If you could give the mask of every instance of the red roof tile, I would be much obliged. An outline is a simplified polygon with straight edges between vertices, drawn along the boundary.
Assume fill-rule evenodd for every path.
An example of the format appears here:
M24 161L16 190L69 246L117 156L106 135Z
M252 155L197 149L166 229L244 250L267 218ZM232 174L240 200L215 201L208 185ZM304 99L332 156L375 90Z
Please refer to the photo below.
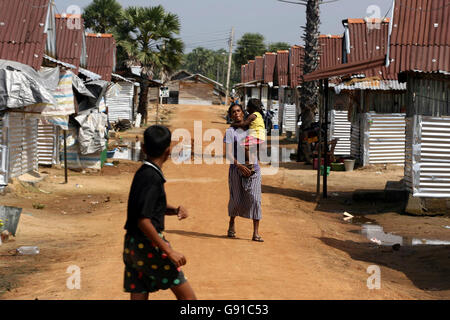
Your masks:
M86 38L87 56L87 69L98 74L102 76L102 80L111 81L111 74L113 71L115 66L116 48L116 43L114 37L110 34L88 34Z
M0 0L0 59L16 61L30 66L37 70L41 67L46 46L46 34L44 33L46 20L48 12L49 0Z

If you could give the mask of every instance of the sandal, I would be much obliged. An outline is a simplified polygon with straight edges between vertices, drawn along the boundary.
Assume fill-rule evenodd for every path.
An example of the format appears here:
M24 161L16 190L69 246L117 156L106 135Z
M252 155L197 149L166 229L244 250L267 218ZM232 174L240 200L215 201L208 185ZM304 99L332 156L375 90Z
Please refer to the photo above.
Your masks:
M255 237L255 235L252 239L252 241L260 242L264 242L264 240L259 236Z
M235 231L228 230L227 236L230 238L236 238Z

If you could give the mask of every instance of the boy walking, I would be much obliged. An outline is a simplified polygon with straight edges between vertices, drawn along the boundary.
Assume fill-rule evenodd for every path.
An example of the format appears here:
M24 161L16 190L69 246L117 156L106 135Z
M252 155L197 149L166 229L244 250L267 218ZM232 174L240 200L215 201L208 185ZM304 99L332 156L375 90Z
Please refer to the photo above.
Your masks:
M165 215L177 215L179 220L187 218L189 213L182 207L175 207L167 205L164 187L165 179L161 168L170 156L171 133L165 126L155 125L146 129L144 133L144 143L143 150L147 158L135 174L130 191L128 203L127 218L125 226L126 231L124 246L123 259L125 264L124 285L125 292L130 292L132 300L147 300L149 293L170 288L178 300L191 300L196 299L194 292L181 271L180 267L186 264L186 259L183 254L174 251L163 235Z

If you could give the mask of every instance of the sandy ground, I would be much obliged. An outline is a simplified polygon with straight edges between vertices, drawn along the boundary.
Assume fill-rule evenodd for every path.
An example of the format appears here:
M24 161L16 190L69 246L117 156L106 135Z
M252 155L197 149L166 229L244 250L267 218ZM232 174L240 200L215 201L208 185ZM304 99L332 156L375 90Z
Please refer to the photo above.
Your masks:
M342 221L344 211L364 215L374 223L381 224L385 231L405 236L432 239L450 240L450 230L443 227L450 225L449 217L416 217L399 215L399 205L379 202L355 203L351 196L353 191L363 189L383 189L387 181L399 181L402 176L402 167L374 168L349 172L332 172L329 178L329 199L318 204L314 200L316 173L310 167L297 163L283 163L277 174L263 177L262 195L263 215L260 231L265 243L251 242L252 226L251 220L237 219L237 239L227 239L228 165L187 164L177 165L169 161L163 168L167 178L166 189L169 204L186 206L191 216L182 222L171 216L166 219L166 235L175 249L185 254L189 262L183 269L199 299L450 299L450 246L402 246L398 251L372 243L360 233L361 226ZM39 189L23 185L16 181L9 187L14 191L0 197L0 204L23 207L16 238L0 246L0 299L129 299L122 289L123 272L122 251L128 192L134 173L140 164L121 160L116 167L106 167L99 173L69 173L69 184L63 184L63 170L55 168L40 168L40 172L48 174L47 179L40 183ZM193 133L193 120L202 121L203 130L216 127L224 132L227 126L223 118L224 107L177 106L170 122L171 129L185 128ZM68 289L66 283L70 275L66 270L73 264L81 269L81 289ZM368 269L372 265L379 266L381 273L381 288L370 290L367 285ZM12 256L9 251L23 245L37 245L41 251L38 256ZM171 291L161 291L152 295L151 299L174 299ZM44 209L34 209L33 204L44 204ZM139 135L139 130L134 130L129 136Z

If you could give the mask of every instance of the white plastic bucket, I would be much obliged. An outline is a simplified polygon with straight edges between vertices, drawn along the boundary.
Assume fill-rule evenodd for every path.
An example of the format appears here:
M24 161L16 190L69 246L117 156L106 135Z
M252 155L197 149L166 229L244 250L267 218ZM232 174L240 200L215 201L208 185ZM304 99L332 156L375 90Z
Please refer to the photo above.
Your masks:
M353 159L347 159L345 160L344 161L345 171L353 171L355 163L355 160Z

